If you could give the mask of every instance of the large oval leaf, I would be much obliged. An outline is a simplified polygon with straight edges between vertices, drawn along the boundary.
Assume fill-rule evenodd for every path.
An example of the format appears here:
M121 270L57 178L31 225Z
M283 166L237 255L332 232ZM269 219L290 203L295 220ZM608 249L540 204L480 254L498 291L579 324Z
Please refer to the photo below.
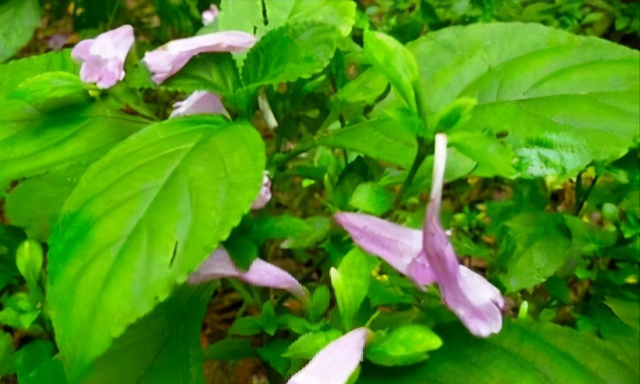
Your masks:
M59 51L51 52L18 60L14 60L0 66L0 72L4 74L0 78L0 98L4 98L9 93L15 89L19 84L31 77L50 72L56 72L79 73L80 66L71 57L71 49L66 49Z
M86 167L122 140L148 124L147 120L121 112L121 106L110 100L95 100L90 97L77 75L59 71L52 72L39 65L30 66L38 61L25 61L25 67L30 67L29 71L21 71L19 66L6 65L9 75L25 79L18 84L9 82L6 86L11 87L8 98L0 109L0 188L4 188L10 182L43 174L60 167L82 165ZM38 68L46 72L36 76Z
M200 330L207 306L214 288L213 284L203 284L198 286L182 285L165 301L159 305L151 312L132 325L116 340L106 353L96 360L87 376L82 379L82 384L122 383L153 384L200 384L204 382L203 372L204 354L200 340Z
M176 284L183 281L229 233L257 196L261 185L265 159L263 141L250 124L242 122L230 123L217 116L200 116L170 120L153 125L126 140L89 168L65 204L61 217L50 239L48 294L50 314L55 328L57 341L71 382L76 380L93 360L107 349L112 340L122 334L126 327L166 298Z
M477 97L478 103L466 128L506 136L503 140L514 148L518 158L517 169L523 176L572 175L592 161L610 161L623 155L638 137L640 128L639 71L639 52L598 38L577 36L569 33L535 24L498 23L449 28L429 34L407 46L416 56L420 68L430 122L436 124L437 114L459 97Z
M451 325L435 330L444 340L443 347L432 353L429 360L419 365L397 369L384 369L372 366L365 366L358 384L396 383L401 384L454 384L465 383L484 384L507 383L530 384L548 383L569 384L618 384L635 383L640 380L637 361L632 361L612 344L568 328L552 324L535 324L530 322L506 320L502 332L487 339L475 338L459 325Z

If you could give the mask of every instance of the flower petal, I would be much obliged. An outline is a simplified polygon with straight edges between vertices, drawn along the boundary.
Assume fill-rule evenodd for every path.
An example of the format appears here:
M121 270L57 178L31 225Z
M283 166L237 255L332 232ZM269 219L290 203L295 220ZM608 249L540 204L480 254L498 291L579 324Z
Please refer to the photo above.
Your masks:
M358 328L335 340L322 349L305 367L294 375L286 384L345 384L363 359L364 348L370 332L367 328Z
M426 258L432 268L441 291L444 302L461 320L471 333L477 336L484 337L500 331L502 323L501 309L504 303L499 291L481 276L460 265L458 259L450 242L440 223L440 209L446 159L447 136L439 133L436 137L436 145L434 167L431 195L431 201L427 210L426 218L423 230L423 245Z
M219 114L228 115L219 95L205 91L195 91L187 99L177 102L173 105L176 109L170 114L170 118L181 116L195 115L198 114Z
M168 78L176 73L194 56L200 53L211 52L239 52L244 51L252 47L255 43L256 39L253 35L239 31L225 31L196 36L172 41L152 51L146 53L143 59L148 68L153 74L152 79L156 84L160 84Z
M379 256L399 272L409 277L419 286L427 285L433 283L435 279L425 258L420 256L422 249L422 234L420 230L411 229L370 215L355 213L339 213L334 215L335 220L347 231L358 246L369 253Z
M134 42L134 33L133 28L129 25L125 25L116 29L103 33L95 38L82 41L75 46L71 53L74 60L82 62L80 76L83 82L94 83L100 88L110 88L125 77L124 67L124 62L129 51Z
M269 172L264 170L263 177L263 181L261 189L258 196L251 205L251 209L256 210L264 208L270 200L272 196L271 187L271 181L268 176Z
M220 278L237 278L252 285L287 290L300 300L304 302L307 302L307 292L299 283L296 279L287 272L271 264L260 259L255 259L247 271L243 271L237 268L231 259L227 250L223 247L218 247L210 257L201 264L197 271L191 274L188 278L188 282L193 285Z
M267 99L263 88L260 92L258 96L258 102L259 108L262 113L263 118L267 125L269 129L273 130L278 127L278 123L271 108Z
M202 14L202 22L204 26L208 25L212 23L216 20L219 15L219 11L216 5L211 5L209 9L204 11Z

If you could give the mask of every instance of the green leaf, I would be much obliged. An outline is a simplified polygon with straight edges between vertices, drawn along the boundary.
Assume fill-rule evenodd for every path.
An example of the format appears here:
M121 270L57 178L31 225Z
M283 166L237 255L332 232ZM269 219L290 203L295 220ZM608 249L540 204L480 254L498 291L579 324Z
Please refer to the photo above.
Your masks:
M22 383L28 380L29 376L41 366L51 360L54 353L54 346L50 341L40 340L35 340L20 348L15 357L17 374L19 382Z
M388 84L388 82L382 74L374 68L370 68L357 77L355 80L349 82L336 93L332 98L346 103L358 103L371 104L384 92Z
M639 303L635 301L626 300L619 298L608 296L604 302L607 306L611 308L616 315L621 320L626 324L633 328L637 331L640 331L640 316Z
M14 90L21 83L29 78L49 72L59 71L74 74L79 73L80 66L71 59L71 49L65 49L57 52L52 52L12 61L8 63L0 65L0 72L4 73L0 78L0 98L5 98L7 94Z
M357 6L356 2L352 1L318 0L314 1L300 0L296 0L291 10L287 22L291 24L300 22L315 21L331 25L339 29L341 36L349 36L356 19L356 12Z
M632 143L637 142L640 130L639 52L617 44L596 38L580 36L534 24L506 23L494 23L449 28L429 34L407 45L418 61L428 118L431 124L436 124L438 114L459 97L477 98L478 103L466 125L467 129L499 135L517 154L516 170L525 178L550 175L571 176L593 161L607 162L623 156Z
M219 30L224 31L232 30L243 31L257 36L258 37L262 36L266 31L263 14L262 0L247 0L243 1L231 0L221 0L221 11L217 21Z
M20 378L20 384L69 384L64 371L64 367L60 359L55 357L44 363L33 372L24 378L24 376Z
M378 333L371 344L367 346L365 355L367 359L379 365L386 366L401 366L414 364L426 360L429 356L428 351L436 350L442 346L442 340L429 328L423 325L417 324L410 324L401 326L382 336Z
M366 30L364 36L364 53L369 60L378 71L384 73L394 88L409 108L420 114L423 108L422 101L419 70L414 54L393 38L383 33Z
M73 166L57 169L21 182L7 194L5 202L5 216L16 226L22 227L30 238L36 239L42 242L46 242L50 234L52 226L56 221L61 211L63 205L87 167L87 164L77 164Z
M319 144L332 148L342 148L355 151L376 159L409 168L414 159L417 148L415 136L402 122L389 117L380 117L340 129L333 130L318 139Z
M291 82L301 78L306 78L324 69L329 63L334 53L340 36L336 28L329 25L317 23L300 23L292 25L286 25L268 33L248 52L242 70L242 78L246 86L255 86Z
M550 323L538 324L526 321L514 321L507 318L500 333L485 339L475 338L461 326L452 324L435 330L443 339L443 347L433 353L427 362L415 367L387 369L370 366L364 367L358 384L373 384L393 382L399 384L421 384L432 383L447 384L470 383L482 384L507 383L532 384L546 383L579 384L634 383L640 380L637 361L627 359L617 351L615 345L571 329Z
M256 242L260 244L269 239L280 239L299 236L305 233L309 233L314 232L314 228L304 220L290 215L279 215L281 216L262 215L255 220L255 228L251 234L256 238Z
M395 198L395 195L384 187L372 182L366 182L358 185L351 197L349 204L354 208L366 213L379 216L391 209Z
M208 359L222 361L228 361L239 360L250 357L254 357L256 354L250 340L246 339L235 339L227 338L208 346L205 352L205 357Z
M498 262L506 265L507 273L500 277L508 292L515 292L522 289L529 289L542 282L561 268L571 255L572 244L569 232L565 225L563 216L558 214L534 213L520 213L503 224L509 229L516 247L501 250L501 257Z
M18 269L23 277L25 278L29 291L33 295L39 295L43 263L43 250L40 243L31 239L28 239L19 246L16 253L16 262Z
M89 164L95 160L125 138L145 126L148 122L140 118L122 113L111 103L90 101L58 109L48 113L43 113L21 101L14 100L5 102L0 112L0 188L12 181L43 174L55 168L78 164Z
M231 335L248 336L252 336L258 334L262 331L262 322L260 318L250 316L248 317L242 317L237 319L229 329L228 333Z
M30 40L40 22L40 8L37 0L9 0L0 3L0 43L0 62L4 61L18 53L22 47L26 45Z
M17 248L26 237L23 230L19 228L0 224L0 291L17 276L18 272L15 260L15 256Z
M185 92L191 92L205 90L222 95L227 95L233 93L236 89L240 88L241 83L238 69L230 53L208 53L199 55L193 58L176 74L165 81L162 85L163 88Z
M352 330L354 317L365 298L370 284L370 272L371 272L367 258L370 257L358 248L355 248L345 255L337 269L331 267L330 275L340 313L340 317L345 330Z
M39 325L35 323L41 312L41 304L31 299L30 295L24 292L18 292L7 298L2 301L3 308L0 312L0 323L9 327L35 334L42 333L42 329Z
M303 228L305 232L300 232L294 236L288 238L280 244L282 249L303 249L308 248L318 243L326 238L331 228L331 222L329 218L322 216L312 216L304 220L306 225Z
M325 347L331 342L342 336L342 332L334 329L326 332L309 333L302 335L288 347L287 351L282 355L284 357L309 360L314 357L317 353Z
M311 298L311 302L308 308L309 317L312 321L316 321L320 319L325 314L329 307L331 298L331 294L328 287L325 285L321 285L316 288Z
M60 71L56 71L37 75L29 78L22 82L11 92L7 95L7 99L24 101L41 112L45 112L61 108L72 105L85 103L90 101L90 97L78 75Z
M102 356L95 361L81 382L85 384L120 383L174 384L174 383L199 384L204 382L202 367L204 360L204 355L200 341L200 329L213 289L212 285L203 284L198 286L185 285L178 288L167 300L160 304L152 311L127 329Z
M13 343L13 339L11 335L0 330L0 377L15 372L14 358L15 348Z
M289 359L282 357L288 348L289 342L282 339L276 339L265 343L265 345L256 349L260 357L278 372L282 375L286 373L290 363Z
M50 239L48 288L49 310L70 381L76 380L92 361L107 349L112 340L122 334L127 326L150 311L158 303L167 298L175 284L184 281L230 232L258 194L264 168L264 146L260 137L250 124L243 122L230 123L218 116L198 116L170 120L152 125L122 143L91 166L65 204L61 217Z
M509 177L513 176L515 172L512 164L515 157L511 149L493 135L489 135L483 132L457 129L453 131L449 136L449 144L462 154L477 163L473 171L474 175L487 178L496 176Z

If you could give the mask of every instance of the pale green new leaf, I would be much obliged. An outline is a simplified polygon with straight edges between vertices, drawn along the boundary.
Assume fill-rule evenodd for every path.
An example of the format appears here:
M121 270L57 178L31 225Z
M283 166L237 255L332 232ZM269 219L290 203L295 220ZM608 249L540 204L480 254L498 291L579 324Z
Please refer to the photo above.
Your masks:
M229 123L219 116L197 116L170 120L152 125L123 142L91 166L65 204L59 221L50 239L48 289L49 311L56 333L56 338L70 381L76 380L94 360L107 349L113 339L121 335L129 324L151 311L153 307L167 298L176 284L184 281L230 232L258 195L264 168L264 144L255 129L246 122Z
M375 32L367 30L364 35L364 53L368 59L378 71L384 73L396 91L404 101L409 108L418 113L422 110L422 100L418 64L413 53L392 37L380 32Z
M314 357L317 353L333 341L342 336L342 333L337 330L333 329L328 331L323 332L307 333L301 336L289 346L286 352L281 356L286 357L300 359L305 359L309 360Z
M353 319L360 306L366 297L370 282L370 268L367 258L370 257L358 248L355 248L345 255L337 269L331 267L330 275L340 313L340 317L343 325L346 330L351 330L353 325Z
M40 8L38 0L10 0L0 3L0 63L15 55L24 46L29 42L40 22Z
M418 61L429 122L435 124L439 113L460 97L477 98L478 103L466 125L468 129L488 132L498 136L514 150L517 156L516 170L524 177L535 177L548 175L571 176L591 162L609 162L624 155L629 147L638 140L640 129L639 52L599 38L578 36L563 31L534 24L506 23L493 23L449 28L429 34L407 45Z
M426 360L429 356L427 352L438 349L442 346L442 340L429 328L423 325L417 324L407 324L394 329L387 334L383 335L376 333L372 343L367 347L365 355L367 359L379 365L386 366L402 366L414 364Z

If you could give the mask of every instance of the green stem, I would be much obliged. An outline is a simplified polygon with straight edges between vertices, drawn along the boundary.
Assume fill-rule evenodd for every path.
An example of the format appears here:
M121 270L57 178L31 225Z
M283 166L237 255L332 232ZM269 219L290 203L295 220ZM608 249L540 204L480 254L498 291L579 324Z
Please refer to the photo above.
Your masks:
M288 152L274 155L272 163L276 168L280 166L303 153L304 153L312 149L318 145L317 141L315 139L299 143L294 149Z
M579 201L577 201L575 213L577 215L579 215L595 186L598 180L599 175L595 175L589 187L585 193L580 197ZM580 191L578 188L582 189L582 182L578 183L578 181L576 183L576 189L575 193L577 198ZM580 174L578 180L582 179L582 174Z
M402 199L406 198L407 189L409 188L415 177L419 168L428 154L428 149L425 141L420 137L417 138L418 143L418 147L417 151L416 156L407 176L404 181L402 186L402 190L400 196L402 196Z

